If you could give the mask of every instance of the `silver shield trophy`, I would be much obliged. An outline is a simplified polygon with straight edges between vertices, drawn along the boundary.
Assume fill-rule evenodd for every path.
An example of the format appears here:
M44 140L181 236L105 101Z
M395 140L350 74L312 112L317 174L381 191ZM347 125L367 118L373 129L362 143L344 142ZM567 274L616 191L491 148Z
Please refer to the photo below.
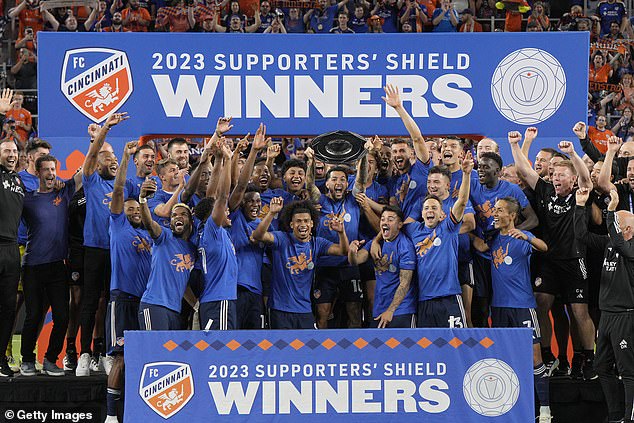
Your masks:
M351 163L356 161L363 157L368 152L364 147L367 140L360 135L349 131L335 131L322 134L314 138L311 143L312 148L316 159L328 164L336 164Z

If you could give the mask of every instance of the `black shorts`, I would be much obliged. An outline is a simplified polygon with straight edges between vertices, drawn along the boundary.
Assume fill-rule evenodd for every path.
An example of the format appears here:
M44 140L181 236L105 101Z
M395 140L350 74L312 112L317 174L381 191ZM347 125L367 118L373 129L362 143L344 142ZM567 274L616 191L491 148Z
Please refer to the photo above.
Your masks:
M386 328L416 328L416 314L404 314L402 315L393 316L392 320ZM373 318L369 323L369 328L377 328L380 321Z
M269 263L263 263L261 271L262 291L263 291L262 296L265 297L269 297L271 292L272 270L272 265Z
M360 280L359 270L357 266L342 266L340 267L317 267L315 274L315 286L313 292L313 296L317 304L326 303L333 303L336 298L344 302L362 302L363 298L363 292Z
M458 276L461 287L463 285L467 285L473 288L475 284L474 271L473 266L473 262L458 262Z
M67 263L69 278L68 276L69 285L83 286L84 282L84 247L73 247L71 246L69 250L69 255Z
M366 282L372 280L376 280L374 261L370 257L366 261L358 266L361 281Z
M236 300L220 300L218 301L213 301L200 303L199 314L200 330L232 330L236 329Z
M484 258L477 254L473 254L473 265L474 287L474 297L490 298L492 290L491 287L492 283L491 274L491 260Z
M140 330L138 318L140 299L127 293L114 291L110 293L110 300L106 312L106 342L108 355L124 352L124 331L131 330Z
M141 330L181 330L182 324L180 313L162 306L144 303L142 301L139 306L138 321L139 319L139 326Z
M557 260L547 259L542 263L541 272L541 279L536 279L534 287L535 292L561 296L563 302L568 304L575 303L587 303L589 295L586 265L583 258L573 258L575 259Z
M601 373L612 373L615 365L620 375L624 377L634 378L634 312L613 313L602 311L599 324L596 348L595 369Z
M269 320L271 329L317 329L313 313L296 313L280 311L280 310L269 309Z
M461 295L453 295L421 301L418 302L417 325L418 328L461 328L466 327L466 318Z
M527 327L532 329L533 344L538 344L541 339L540 328L535 309L531 308L518 308L496 307L491 307L491 312L492 328L523 328Z
M236 329L264 329L264 309L262 295L253 292L242 286L238 285L237 298L237 325Z

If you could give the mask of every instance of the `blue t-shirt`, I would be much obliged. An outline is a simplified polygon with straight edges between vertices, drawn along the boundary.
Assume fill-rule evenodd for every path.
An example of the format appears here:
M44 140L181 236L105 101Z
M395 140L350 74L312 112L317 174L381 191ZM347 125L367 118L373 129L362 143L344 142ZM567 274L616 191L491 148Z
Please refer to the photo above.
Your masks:
M39 187L39 178L36 176L31 174L26 170L24 170L20 172L19 171L18 175L22 181L25 188L25 192L36 191ZM25 223L23 219L21 219L18 229L18 245L26 245L27 239L27 229Z
M398 19L398 9L396 6L392 6L386 4L378 9L376 13L379 17L384 19L382 27L384 33L394 33L398 32L398 27L397 23Z
M180 313L182 301L196 256L196 247L191 241L175 237L171 231L163 229L159 237L155 239L152 249L151 271L147 287L141 299L144 303L161 306Z
M434 27L433 32L457 32L457 27L452 24L450 17L450 13L454 14L455 18L458 23L460 22L460 18L457 12L453 8L445 12L440 8L436 8L432 16L432 21L442 14L444 13L443 19Z
M363 16L362 18L358 18L353 13L348 25L353 31L358 34L361 33L367 33L368 29L367 20L367 16Z
M331 6L330 6L323 11L323 13L319 13L319 9L315 9L310 18L309 27L313 29L317 33L329 33L331 28L333 27L333 23L338 10L338 5L336 4Z
M476 233L479 237L483 237L484 233L492 228L493 222L493 210L496 202L500 199L506 197L512 197L518 200L521 208L523 209L529 205L528 199L522 190L516 185L500 179L494 188L489 189L484 185L480 184L478 179L472 180L470 195L470 199L476 214Z
M267 215L270 208L270 203L272 198L281 197L283 200L285 206L295 201L299 201L299 197L298 197L283 189L279 188L275 189L268 189L265 191L260 193L261 201L262 206L258 218L263 219ZM273 230L277 230L279 226L278 219L279 218L275 218L272 222L270 228Z
M470 249L470 242L469 235L466 233L462 234L459 234L459 238L458 261L463 263L468 262L472 260ZM457 200L458 199L450 196L444 200L442 206L444 213L449 216L452 208ZM475 215L475 212L469 200L468 199L463 215L470 214Z
M392 183L388 184L389 194L396 199L397 204L403 212L404 216L409 217L417 216L414 219L420 219L422 209L422 205L420 199L424 198L427 193L427 181L429 169L431 163L431 159L426 164L416 160L407 173L392 178Z
M146 179L145 177L140 177L134 174L134 176L127 178L126 184L129 186L129 192L128 196L131 198L134 198L138 200L140 194L140 190L141 186ZM161 186L160 179L156 176L150 176L150 179L154 180L157 184L157 190L159 190Z
M161 204L165 204L169 201L173 194L160 189L155 193L154 197L147 200L148 207L151 213L152 219L164 228L170 230L170 217L161 217L155 214L155 208Z
M105 249L109 249L109 233L108 228L110 213L109 206L112 199L112 193L114 185L114 179L108 180L101 177L97 172L93 172L90 176L82 175L84 191L86 199L86 216L84 228L84 246ZM126 198L129 191L127 183L124 192L124 198Z
M294 313L311 313L311 290L315 269L315 261L320 257L326 255L332 243L320 237L312 237L309 242L300 242L290 233L279 231L270 232L274 238L272 246L272 266L271 293L268 304L271 309Z
M261 273L264 250L264 245L261 243L254 243L250 241L251 234L261 222L259 218L249 222L240 208L231 213L229 217L231 221L230 235L236 251L236 256L239 270L237 279L238 285L246 288L250 291L262 295L262 290Z
M623 17L627 15L627 12L623 3L619 1L617 1L611 4L606 1L602 1L597 5L596 10L596 15L601 18L601 31L600 36L604 36L610 32L610 26L612 22L617 22L620 26Z
M381 266L375 262L376 284L373 311L373 317L376 318L382 313L386 311L392 302L397 289L400 284L400 270L416 270L416 257L414 246L409 238L400 232L399 234L392 242L384 241L382 248L382 255L385 260L385 265ZM394 313L394 315L412 314L416 312L417 300L416 296L414 278L412 278L408 292L403 300ZM371 246L371 242L368 242L364 247L369 253Z
M26 250L23 259L24 265L32 266L60 261L66 259L68 251L69 204L75 192L75 179L69 179L62 190L45 193L40 193L36 191L29 191L25 192L22 216L27 228Z
M372 185L371 185L365 189L365 193L368 198L380 204L389 204L389 197L387 188L383 185L376 181L373 181ZM361 212L359 226L359 239L363 239L367 241L372 239L376 236L376 232L369 222L362 210ZM353 187L357 177L353 176L350 180L348 186Z
M423 223L415 222L405 225L405 232L414 243L417 260L418 300L421 301L453 295L460 294L461 289L458 277L458 235L461 222L456 222L451 214L432 229L427 227Z
M198 251L200 256L200 260L203 265L204 285L203 291L200 297L200 303L225 300L233 300L237 299L237 282L238 268L235 250L230 238L228 231L224 228L217 225L210 216L205 223L200 240Z
M530 274L530 258L532 251L532 246L529 241L535 237L529 232L521 231L530 238L526 241L517 239L507 235L497 234L489 243L492 259L491 265L492 287L492 306L497 307L520 308L536 308L536 303L533 293Z
M118 290L140 298L145 291L150 273L151 267L151 251L153 243L152 239L144 229L133 227L124 212L117 214L111 213L109 225L110 241L111 273L110 291Z
M352 193L346 193L344 197L341 201L335 201L323 194L320 196L320 203L321 207L319 224L316 233L318 237L321 237L335 244L339 244L339 237L338 233L330 229L329 225L330 221L333 217L338 217L342 219L344 224L344 228L349 241L357 240L359 235L359 226L360 208L355 198ZM319 266L339 266L348 264L347 257L343 256L325 256L316 261Z

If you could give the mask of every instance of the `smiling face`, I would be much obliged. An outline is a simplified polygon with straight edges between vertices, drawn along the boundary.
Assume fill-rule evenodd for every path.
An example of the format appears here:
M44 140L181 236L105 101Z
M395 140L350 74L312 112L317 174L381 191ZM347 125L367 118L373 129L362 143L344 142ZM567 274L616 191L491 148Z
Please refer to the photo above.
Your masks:
M379 161L378 165L379 169L379 172L383 173L387 173L389 171L392 160L392 151L390 147L383 145L379 152Z
M124 207L124 212L128 220L133 227L137 228L141 226L141 210L140 205L137 201L133 199L125 200Z
M191 228L191 215L188 209L182 206L175 206L172 210L170 218L170 228L175 236L179 237L183 237L184 235L188 235L189 231Z
M145 148L138 152L135 156L134 161L137 171L137 176L145 176L149 175L153 172L155 163L155 154L154 150Z
M516 213L511 213L511 208L509 204L504 200L498 200L495 204L493 211L493 224L496 229L506 229L510 227L514 222L516 217Z
M603 161L598 161L598 162L594 164L590 173L591 180L595 188L598 186L598 177L602 167L603 167Z
M445 214L442 209L442 205L437 199L433 198L429 198L423 203L422 213L422 217L425 225L429 228L434 228L445 218Z
M604 116L598 116L596 119L596 125L597 129L604 130L607 124L607 118Z
M326 187L328 191L328 195L335 200L341 200L344 196L346 192L348 187L348 183L347 174L342 171L336 170L330 172L329 176L326 182Z
M577 177L570 169L569 167L562 165L558 163L554 165L553 169L552 180L553 185L555 189L555 193L559 196L567 196L572 190Z
M172 163L164 166L161 170L159 177L161 180L163 187L163 189L169 192L177 186L178 186L180 182L180 178L179 169L178 165Z
M407 143L402 143L400 142L392 144L391 149L391 154L393 162L397 170L403 173L407 171L411 167L410 159L412 152L410 148Z
M598 68L602 67L604 63L604 59L602 55L600 54L595 54L593 61L596 70L596 68Z
M168 152L169 157L173 159L177 162L180 169L187 169L189 165L189 149L186 143L173 143Z
M255 220L258 216L260 212L262 204L260 194L257 192L246 192L244 196L242 204L242 209L243 213L247 220L251 221Z
M311 236L313 226L313 222L310 213L306 212L301 212L293 214L290 224L290 228L291 228L296 239L300 241L305 242L309 240Z
M288 189L288 191L294 194L297 193L303 189L306 175L304 169L297 167L291 167L284 173L284 180Z
M269 169L263 161L254 166L254 169L251 178L251 182L257 185L260 191L264 191L268 188L270 180L270 173Z
M44 192L49 192L53 190L55 184L56 178L56 161L41 161L39 171L38 169L36 173L39 178L40 184L40 189Z
M318 179L324 179L327 172L327 168L325 164L325 163L315 159L314 164L315 162L315 178Z
M478 142L477 147L476 154L479 161L482 154L486 152L499 153L499 148L496 142L489 138L484 138Z
M538 174L542 178L548 175L548 171L549 163L553 156L552 154L547 151L539 151L536 157L534 164L534 169Z
M98 155L98 165L97 169L100 176L105 179L109 180L115 178L118 167L118 161L116 156L112 152L108 151L101 151Z
M428 192L432 195L436 196L440 198L446 198L449 194L450 184L450 180L446 176L441 173L429 173L427 183Z
M484 158L479 160L478 167L478 175L480 184L485 185L490 187L496 184L497 182L500 171L501 170L498 165L494 160L488 158Z
M382 238L386 241L393 241L398 235L400 231L404 224L396 213L392 211L386 210L381 214L380 221L380 225Z
M451 168L460 163L462 159L464 154L462 146L459 140L452 139L447 139L442 142L441 147L441 152L440 152L443 165Z

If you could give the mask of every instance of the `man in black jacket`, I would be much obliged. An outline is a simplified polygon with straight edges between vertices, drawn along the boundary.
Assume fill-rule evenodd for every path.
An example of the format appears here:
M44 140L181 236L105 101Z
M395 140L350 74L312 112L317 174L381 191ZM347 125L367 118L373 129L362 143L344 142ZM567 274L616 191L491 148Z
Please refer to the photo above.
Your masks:
M619 198L616 190L611 190L606 221L608 230L608 236L590 233L587 229L587 217L585 205L589 195L589 189L579 189L576 194L575 225L575 237L588 248L590 254L594 251L603 253L604 257L599 296L599 307L602 312L598 329L597 350L595 364L607 402L609 422L632 422L634 418L633 412L634 390L634 239L634 214L626 211L616 211ZM620 408L618 380L614 371L615 362L619 374L622 378L625 390L625 410Z

